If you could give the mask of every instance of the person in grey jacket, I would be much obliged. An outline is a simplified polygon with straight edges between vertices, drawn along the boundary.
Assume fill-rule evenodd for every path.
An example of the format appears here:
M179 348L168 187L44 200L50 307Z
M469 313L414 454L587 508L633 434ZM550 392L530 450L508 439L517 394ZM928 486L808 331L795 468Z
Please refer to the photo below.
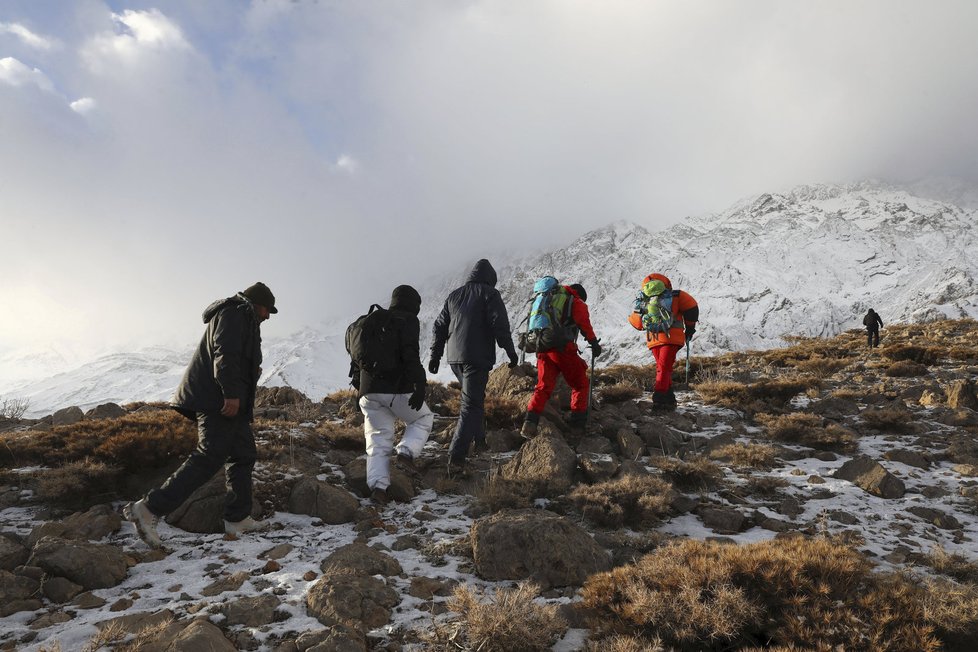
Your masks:
M477 448L485 447L484 408L485 391L489 373L495 364L497 345L508 353L510 367L515 367L518 359L513 342L507 311L501 296L495 288L497 281L496 272L488 260L481 259L474 266L465 284L450 293L433 327L433 339L428 370L433 374L438 373L441 357L445 356L461 386L462 395L459 421L450 446L448 472L450 477L462 474L469 446L475 441Z
M126 505L123 513L134 525L139 536L151 547L158 548L162 545L156 526L159 518L172 512L228 462L226 474L229 489L224 514L225 533L237 534L256 529L261 525L252 518L252 473L257 455L252 426L256 391L262 363L260 324L277 311L274 296L267 286L259 282L233 297L215 301L204 310L203 319L207 327L171 403L178 412L196 421L198 432L198 445L181 467L174 472L161 487L153 490L140 500Z

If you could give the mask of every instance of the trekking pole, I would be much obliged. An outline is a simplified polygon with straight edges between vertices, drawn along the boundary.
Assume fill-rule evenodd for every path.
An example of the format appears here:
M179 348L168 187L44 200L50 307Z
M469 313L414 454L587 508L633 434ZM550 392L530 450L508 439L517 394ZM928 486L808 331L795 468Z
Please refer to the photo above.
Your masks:
M587 406L585 422L585 433L587 433L590 425L590 417L592 409L592 404L594 380L595 356L593 347L591 349L591 361L590 365L589 388L588 402Z
M687 340L685 345L686 347L686 352L685 375L685 382L687 390L689 389L689 382L690 360L690 350L689 341Z

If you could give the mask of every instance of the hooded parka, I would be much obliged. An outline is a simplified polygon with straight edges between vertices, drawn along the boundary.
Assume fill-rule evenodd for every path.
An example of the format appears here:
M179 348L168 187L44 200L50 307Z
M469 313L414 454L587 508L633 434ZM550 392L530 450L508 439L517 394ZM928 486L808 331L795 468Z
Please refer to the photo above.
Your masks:
M393 394L410 393L426 383L426 376L420 358L420 325L418 317L421 305L421 296L411 285L401 285L394 289L389 307L391 320L390 327L394 329L399 366L395 375L381 377L372 375L366 370L358 369L360 394L377 393Z

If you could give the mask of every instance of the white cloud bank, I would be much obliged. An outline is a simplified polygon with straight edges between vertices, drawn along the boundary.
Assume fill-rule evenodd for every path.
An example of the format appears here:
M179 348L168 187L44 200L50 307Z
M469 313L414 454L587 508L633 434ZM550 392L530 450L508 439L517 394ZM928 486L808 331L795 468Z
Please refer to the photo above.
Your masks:
M54 49L60 46L60 42L56 39L39 35L35 33L26 27L20 24L11 22L0 22L0 36L5 35L11 35L19 39L21 42L30 47L39 50L46 51Z

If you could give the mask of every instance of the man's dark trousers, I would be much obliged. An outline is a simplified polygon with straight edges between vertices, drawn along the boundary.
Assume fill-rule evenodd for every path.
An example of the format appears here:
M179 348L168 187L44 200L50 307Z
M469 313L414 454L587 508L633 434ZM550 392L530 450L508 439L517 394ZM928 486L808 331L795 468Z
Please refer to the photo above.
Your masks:
M254 437L249 418L240 414L232 419L216 413L197 412L196 419L198 430L198 446L184 463L161 487L150 492L147 497L147 506L155 515L164 516L178 508L194 491L207 482L229 461L226 473L228 490L224 519L233 522L238 522L251 515L252 503L252 473L257 457Z
M879 335L879 328L867 328L867 334L868 346L871 348L880 346L879 345L880 340Z
M453 363L450 367L461 385L461 404L458 424L450 446L450 461L456 464L464 463L470 446L473 441L482 441L485 437L484 426L485 412L484 403L486 387L490 369L463 363Z

